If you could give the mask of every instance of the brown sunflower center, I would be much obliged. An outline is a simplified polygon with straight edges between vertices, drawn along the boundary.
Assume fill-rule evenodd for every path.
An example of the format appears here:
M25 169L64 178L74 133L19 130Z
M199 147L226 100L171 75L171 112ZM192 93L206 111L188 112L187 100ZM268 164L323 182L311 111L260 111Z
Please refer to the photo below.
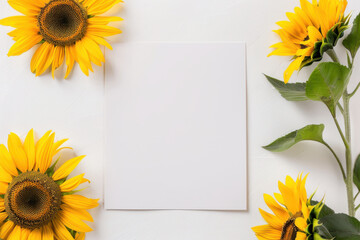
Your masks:
M296 238L297 232L298 230L295 224L295 220L294 218L290 218L284 225L282 231L281 240L295 240Z
M61 199L61 191L58 185L54 181L53 179L44 174L37 172L28 172L20 174L12 180L5 195L5 209L11 221L24 228L33 229L38 228L49 223L60 209Z
M87 13L84 7L76 0L51 0L46 6L42 8L40 13L38 16L38 22L40 30L40 34L43 36L44 40L55 45L65 46L74 44L77 41L83 38L86 32L87 26Z

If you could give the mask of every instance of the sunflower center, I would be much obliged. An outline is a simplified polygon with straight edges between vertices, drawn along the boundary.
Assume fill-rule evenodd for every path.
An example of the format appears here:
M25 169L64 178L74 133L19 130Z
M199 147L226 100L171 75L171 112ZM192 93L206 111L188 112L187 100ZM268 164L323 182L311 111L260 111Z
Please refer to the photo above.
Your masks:
M296 238L297 232L298 230L295 224L295 220L294 218L290 218L284 225L282 231L281 240L295 240Z
M55 45L65 46L74 44L77 41L83 38L86 32L87 26L87 13L84 7L76 0L51 0L46 6L42 8L40 13L38 16L38 22L40 30L40 34L43 36L44 40Z
M5 195L5 209L11 221L24 228L31 229L38 228L49 223L60 209L61 199L61 191L58 185L54 181L53 179L44 174L37 172L28 172L20 174L12 180Z

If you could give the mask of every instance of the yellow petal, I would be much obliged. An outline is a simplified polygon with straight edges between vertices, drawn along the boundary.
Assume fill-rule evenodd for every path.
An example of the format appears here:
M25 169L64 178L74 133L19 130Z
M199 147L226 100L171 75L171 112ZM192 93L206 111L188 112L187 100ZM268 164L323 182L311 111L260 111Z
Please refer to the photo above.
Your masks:
M17 28L7 34L12 37L14 41L18 41L19 39L24 38L31 36L35 36L38 35L39 30L38 27L34 26L25 26L27 27L22 26L22 27Z
M285 222L281 219L278 217L268 213L261 209L259 209L260 213L266 222L271 226L276 229L282 230L282 228Z
M274 193L274 196L277 201L282 205L284 206L285 204L284 200L281 194L277 193Z
M82 156L76 157L71 159L66 162L57 170L55 172L53 176L53 179L56 181L67 177L76 167L85 156L84 155Z
M1 226L0 231L0 238L5 239L7 238L12 231L14 229L15 225L12 221L8 221L6 222Z
M88 35L86 37L90 38L97 43L97 44L102 45L106 47L111 50L113 49L111 45L102 37L101 37L94 35L90 34L86 34Z
M41 44L37 50L35 52L31 60L30 67L31 67L31 71L34 73L35 73L37 68L39 64L39 61L40 57L47 48L48 45L44 43L45 44Z
M301 232L297 232L297 234L295 240L306 240L307 237L305 233Z
M111 22L118 21L123 21L123 19L119 17L114 16L112 17L96 16L95 17L88 19L88 23L90 24L97 25L106 25Z
M63 149L73 149L69 147L65 147L59 148L62 144L66 142L69 139L62 139L64 140L60 140L54 143L52 151L52 154L53 156L60 152Z
M52 76L54 79L54 73L57 68L61 66L64 60L65 54L65 48L61 46L55 46L53 53L52 71Z
M78 233L75 239L76 240L85 240L85 235L86 237L85 233Z
M7 239L8 240L20 240L21 238L22 230L20 226L16 225L12 231L9 235Z
M70 72L71 72L74 65L75 59L75 49L74 45L70 45L72 46L65 46L65 53L67 69L65 77L65 79L69 76Z
M15 162L17 168L22 172L26 172L28 169L28 163L27 156L23 147L23 145L19 137L14 133L10 133L8 137L8 145L9 151L11 155Z
M114 27L103 25L89 25L87 30L89 34L101 37L106 37L116 35L121 33L123 32L119 29Z
M75 215L82 220L89 221L89 222L93 222L93 219L90 213L86 210L85 209L73 208L66 204L62 204L61 207L61 209L65 211L70 212Z
M263 237L266 239L273 240L277 240L281 239L281 235L282 231L275 229L269 225L260 225L262 226L257 226L252 228L252 229L258 237L259 236Z
M28 240L29 236L31 232L31 230L24 228L22 228L21 236L20 240Z
M88 14L91 15L100 15L106 12L112 8L115 5L123 1L121 0L104 0L100 1L90 1L85 6L89 7L87 9Z
M37 167L40 171L41 173L45 173L48 168L50 167L52 160L52 148L54 141L55 135L53 132L46 140L45 142L40 144L36 149L36 159Z
M74 240L74 239L63 223L58 219L60 218L57 218L52 221L54 226L54 228L53 226L55 232L56 238L58 240Z
M40 240L42 237L42 233L40 228L39 228L32 230L32 231L29 236L28 239L29 240Z
M320 41L322 38L322 36L318 29L317 30L314 26L310 26L308 27L309 37L311 39L313 39L313 41Z
M13 176L17 176L18 174L15 163L10 154L6 148L2 143L0 146L0 166L6 171Z
M301 231L305 231L307 226L307 223L305 219L301 217L297 218L296 217L295 224Z
M8 214L5 212L1 212L0 215L0 224L1 226L3 222L8 218Z
M303 57L299 57L294 60L289 66L284 73L284 80L286 84L290 79L290 78L292 75L294 71L299 70L300 67L303 60L304 60L305 56L301 56Z
M294 191L290 188L279 181L278 186L281 193L284 199L287 209L293 214L294 214L300 211L298 204L300 199L296 198Z
M16 42L10 49L8 53L8 56L15 56L20 55L25 52L29 50L37 44L42 40L42 36L40 35L30 35L30 36L19 38Z
M62 197L62 202L72 207L73 208L86 209L90 209L95 208L99 205L98 202L99 199L90 199L80 195L66 195Z
M67 180L63 183L60 186L61 191L64 192L70 192L77 188L82 182L83 184L83 176L86 174L82 174Z
M29 171L33 170L33 169L35 165L35 151L34 134L33 129L31 129L27 135L24 142L24 149L27 156L28 162L28 169Z
M41 8L45 6L45 2L41 1L27 0L8 0L9 5L19 12L25 15L32 16L37 16L40 12Z
M54 233L52 228L52 224L50 223L46 225L42 228L42 240L54 240Z
M0 212L3 212L5 210L4 199L2 198L0 198Z
M72 212L64 210L62 210L59 214L59 219L63 224L69 228L74 230L78 232L88 232L92 231L92 229L80 219L77 215Z
M26 27L27 26L32 27L36 27L37 25L37 19L36 17L22 16L11 16L13 17L8 17L0 20L0 25L8 26L16 28Z
M0 182L4 182L9 183L11 182L13 178L7 171L3 169L4 168L0 166Z
M5 194L8 188L8 183L2 182L0 182L0 194Z
M86 76L90 75L89 74L89 69L93 72L90 60L87 52L83 45L82 41L81 40L76 42L75 47L76 54L75 56L78 63L81 69Z
M95 63L95 64L99 66L103 65L101 63L106 61L103 54L98 44L95 43L92 39L88 38L84 37L86 38L83 38L83 43L85 48L87 52L91 62Z
M49 68L53 61L53 58L54 54L53 54L55 46L46 42L41 45L45 45L45 47L38 59L38 61L35 73L36 73L36 76L38 76L42 75L45 71L45 70Z

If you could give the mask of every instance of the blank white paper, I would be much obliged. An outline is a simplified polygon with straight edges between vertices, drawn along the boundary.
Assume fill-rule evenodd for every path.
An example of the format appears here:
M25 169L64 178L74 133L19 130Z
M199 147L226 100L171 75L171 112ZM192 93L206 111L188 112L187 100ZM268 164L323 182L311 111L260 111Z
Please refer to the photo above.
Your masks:
M106 209L188 209L211 210L245 210L247 206L247 185L246 80L245 43L134 43L123 44L107 54L112 59L117 61L107 62L105 76L105 204Z

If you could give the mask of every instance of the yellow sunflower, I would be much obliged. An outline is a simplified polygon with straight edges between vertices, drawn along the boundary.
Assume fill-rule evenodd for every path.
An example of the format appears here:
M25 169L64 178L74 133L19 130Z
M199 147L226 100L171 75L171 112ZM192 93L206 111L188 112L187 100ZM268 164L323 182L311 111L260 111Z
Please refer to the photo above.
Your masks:
M56 165L57 161L52 164L52 160L57 153L62 150L61 145L67 140L54 141L56 135L50 131L46 133L35 143L33 129L27 135L23 143L16 134L11 133L8 138L8 150L4 145L0 145L0 239L6 240L84 240L86 232L93 231L84 221L93 221L93 219L87 210L98 206L98 200L93 199L89 199L80 195L76 195L76 189L79 185L88 181L83 174L70 178L68 176L85 156L80 156L69 160L57 169Z
M259 240L293 240L322 239L318 233L314 231L319 225L317 219L324 204L323 203L319 203L313 206L311 204L311 198L307 199L307 194L305 186L307 176L303 177L300 175L295 182L291 177L287 176L286 179L285 184L279 181L279 187L280 193L274 193L275 199L271 196L267 194L264 194L265 202L274 214L271 214L261 209L260 210L261 215L268 224L255 227L252 228Z
M114 27L108 26L110 22L123 20L119 17L112 17L98 16L108 11L116 4L122 2L122 0L8 0L8 3L16 10L24 15L10 17L0 20L1 25L9 26L17 28L8 34L16 41L9 51L8 56L12 56L19 55L27 51L36 45L39 46L33 56L31 62L31 71L38 76L42 74L50 67L54 78L54 72L65 60L67 67L65 79L70 73L76 61L85 75L89 76L89 70L93 72L92 63L100 66L105 60L104 56L99 45L103 45L112 50L111 45L103 38L105 37L120 34L120 30Z
M320 61L324 53L335 46L339 38L343 36L344 32L348 26L349 16L345 16L344 14L347 4L347 0L312 0L312 4L307 0L300 0L301 7L296 7L294 13L287 12L288 21L280 21L276 23L282 28L274 31L280 36L282 41L270 47L276 49L268 55L291 56L293 58L291 63L284 73L284 80L286 84L295 70L298 70L305 66L309 65L316 61Z

